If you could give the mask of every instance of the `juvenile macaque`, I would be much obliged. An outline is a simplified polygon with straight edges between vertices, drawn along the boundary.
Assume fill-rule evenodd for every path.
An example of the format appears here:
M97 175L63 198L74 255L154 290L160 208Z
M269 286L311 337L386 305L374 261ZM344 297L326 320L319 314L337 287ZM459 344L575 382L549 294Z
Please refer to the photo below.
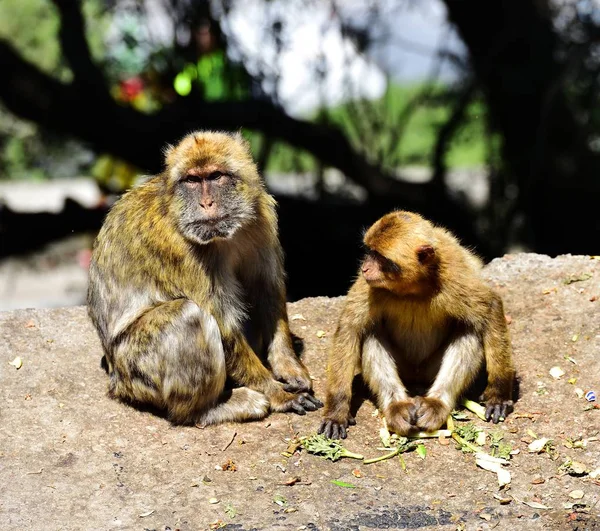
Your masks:
M101 339L104 352L103 363L109 375L109 395L125 401L151 405L166 411L173 422L206 424L262 418L272 411L294 411L302 415L323 405L311 395L311 376L293 351L286 309L282 251L278 238L275 200L267 193L242 136L197 131L166 151L166 170L125 194L110 211L97 239L90 268L88 311ZM226 378L234 383L226 387Z
M402 435L417 431L433 431L441 427L461 396L474 380L483 366L487 372L487 386L484 393L487 419L496 423L510 412L514 374L510 342L501 298L484 284L480 276L481 262L449 233L416 214L404 211L395 211L378 220L365 234L364 241L367 251L359 276L350 290L337 328L329 358L326 403L320 431L330 437L346 438L346 428L354 422L350 410L353 377L360 372L376 399L390 430ZM405 386L420 386L428 391L422 396L410 396Z

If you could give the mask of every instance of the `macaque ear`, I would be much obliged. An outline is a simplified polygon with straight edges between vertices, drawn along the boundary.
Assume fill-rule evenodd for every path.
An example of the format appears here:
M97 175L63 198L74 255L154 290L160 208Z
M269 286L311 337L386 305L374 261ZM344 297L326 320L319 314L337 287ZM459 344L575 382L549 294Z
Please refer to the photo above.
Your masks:
M417 254L420 264L429 264L434 260L435 256L435 250L433 246L428 244L424 244L417 248Z
M246 151L250 152L250 143L243 135L241 129L231 135L233 139L243 147Z
M168 166L172 165L173 160L172 159L175 151L175 147L173 145L167 144L163 150L163 152L165 160L165 164Z

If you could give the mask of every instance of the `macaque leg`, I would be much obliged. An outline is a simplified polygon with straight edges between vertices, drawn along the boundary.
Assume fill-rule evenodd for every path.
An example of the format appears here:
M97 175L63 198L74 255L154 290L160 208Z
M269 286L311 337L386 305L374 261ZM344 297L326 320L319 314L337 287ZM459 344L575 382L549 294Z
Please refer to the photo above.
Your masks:
M232 393L225 394L226 367L221 335L216 320L193 302L185 299L179 299L155 306L141 316L113 341L112 355L108 356L109 376L109 393L115 397L128 401L150 404L167 410L169 419L178 424L198 423L207 424L263 418L268 414L268 402L265 395L247 388L234 389Z
M483 396L486 401L486 419L497 423L511 411L513 405L512 398L512 389L515 373L512 362L512 352L509 335L504 314L502 300L496 295L492 302L490 319L484 337L484 347L487 376L487 386Z
M376 396L380 410L384 413L388 427L392 431L401 435L406 435L410 432L415 430L415 421L416 407L414 401L410 399L398 373L398 368L392 356L376 337L370 337L365 340L363 347L362 366L363 378L371 390Z
M483 347L480 338L473 331L459 330L454 334L449 343L445 348L441 365L434 382L425 397L417 397L415 401L417 405L416 420L417 427L424 431L434 431L438 429L444 424L459 398L476 377L483 361Z

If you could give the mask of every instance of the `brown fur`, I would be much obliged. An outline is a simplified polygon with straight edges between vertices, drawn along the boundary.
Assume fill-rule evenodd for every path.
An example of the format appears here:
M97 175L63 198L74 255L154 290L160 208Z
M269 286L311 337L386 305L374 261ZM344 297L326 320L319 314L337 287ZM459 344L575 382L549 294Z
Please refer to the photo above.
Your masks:
M278 240L275 201L266 191L245 142L239 135L205 132L192 133L166 152L166 170L125 194L110 211L96 241L90 270L89 313L101 337L110 378L109 393L117 398L164 408L175 423L209 423L265 417L269 410L306 412L320 404L306 392L312 388L309 373L293 351L286 309L282 250ZM227 376L243 387L228 394L224 388ZM287 381L286 390L275 378Z
M349 292L334 338L328 364L326 406L320 431L328 435L343 434L349 423L353 377L360 372L376 397L391 429L402 435L417 430L431 431L441 427L458 399L468 388L485 362L487 373L487 386L484 396L488 405L487 416L497 422L510 409L514 374L510 342L501 299L480 278L481 261L461 245L454 236L414 213L397 210L381 218L365 233L364 242L369 250L356 280ZM405 387L406 383L428 388L425 396L410 397Z

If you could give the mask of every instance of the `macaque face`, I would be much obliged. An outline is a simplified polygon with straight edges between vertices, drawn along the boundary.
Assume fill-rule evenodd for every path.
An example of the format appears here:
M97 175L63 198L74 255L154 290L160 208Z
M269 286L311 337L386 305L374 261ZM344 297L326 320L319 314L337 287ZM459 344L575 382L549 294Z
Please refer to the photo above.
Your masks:
M401 267L375 250L369 249L362 263L361 270L363 277L371 287L380 287L385 288L388 284L397 281L401 274Z
M167 157L167 161L170 166L170 181L177 205L177 221L181 234L190 241L203 245L219 239L229 239L245 224L254 218L256 207L256 199L261 189L259 178L251 159L245 149L233 138L225 135L207 134L187 139Z
M182 176L177 184L176 193L184 205L180 220L180 227L184 235L190 239L200 244L205 244L217 239L229 239L243 224L245 219L249 218L252 210L244 199L239 188L241 179L225 167L219 165L210 164L203 166L195 166L191 168Z
M364 278L370 287L377 288L382 288L401 296L410 295L422 295L431 291L435 283L435 272L432 266L436 260L434 247L428 241L429 224L421 218L413 214L402 212L394 212L383 217L365 232L364 243L367 249L367 254L362 264L361 270Z

